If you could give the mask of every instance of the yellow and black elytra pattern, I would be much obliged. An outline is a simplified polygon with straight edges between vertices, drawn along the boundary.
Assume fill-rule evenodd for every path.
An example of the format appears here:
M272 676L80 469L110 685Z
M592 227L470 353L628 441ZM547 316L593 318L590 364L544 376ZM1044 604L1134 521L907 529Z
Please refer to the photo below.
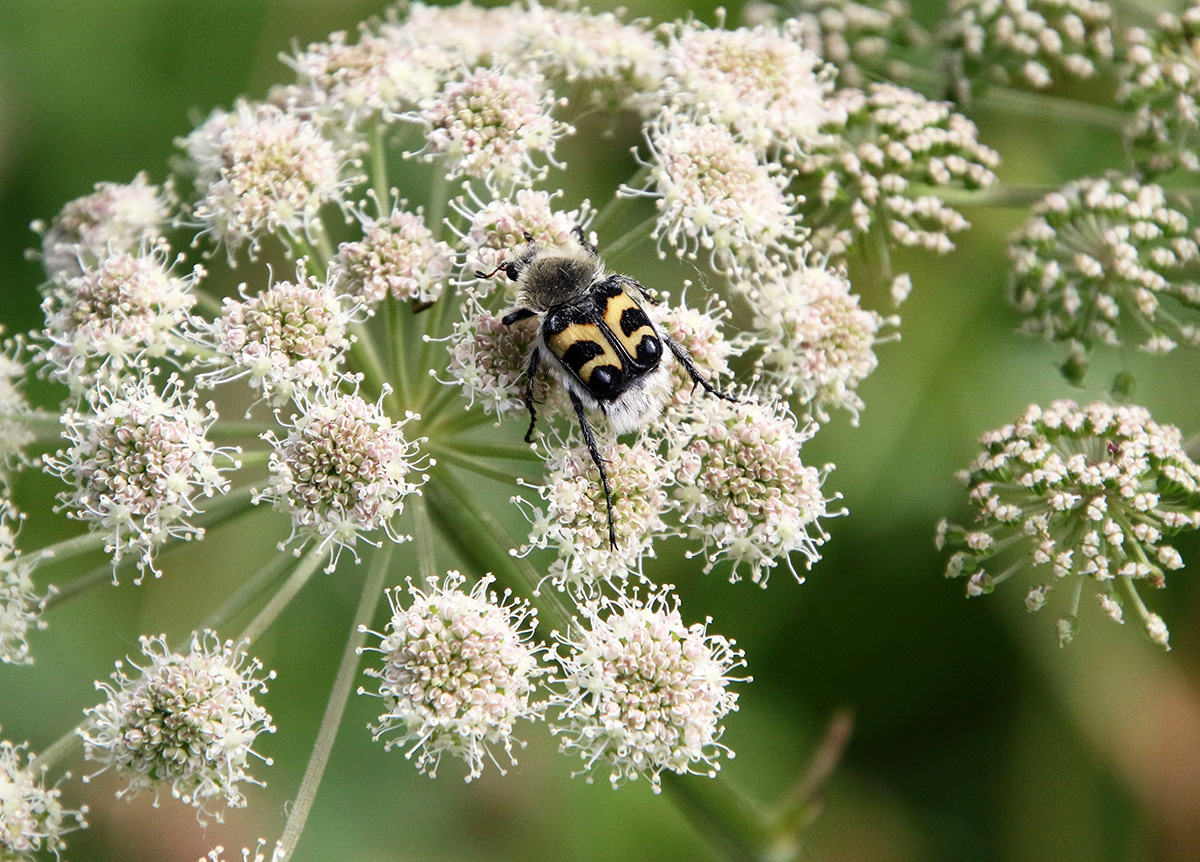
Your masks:
M661 341L647 314L615 275L595 285L591 291L577 302L551 309L543 319L542 330L547 347L590 394L600 401L616 400L639 378L653 371L660 363L663 350Z

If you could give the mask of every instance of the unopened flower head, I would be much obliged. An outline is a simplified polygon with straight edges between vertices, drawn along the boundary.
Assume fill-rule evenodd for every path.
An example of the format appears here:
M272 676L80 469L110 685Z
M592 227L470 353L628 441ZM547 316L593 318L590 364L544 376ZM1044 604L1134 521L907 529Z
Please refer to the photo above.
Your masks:
M278 406L297 394L333 383L337 378L344 353L352 341L347 329L359 308L349 295L340 295L330 286L307 274L301 266L295 282L279 281L260 294L224 300L222 312L209 327L209 344L222 358L221 367L202 376L205 382L218 383L246 376L252 388L259 389Z
M878 360L874 351L882 326L899 324L898 318L884 318L876 312L861 308L843 269L799 261L784 277L765 282L755 292L752 303L755 310L754 339L762 348L761 361L768 378L783 395L794 396L809 414L821 422L828 421L831 408L848 410L855 425L864 403L856 391L858 384L875 370Z
M773 253L798 242L802 234L795 212L795 198L785 191L790 177L776 165L760 163L751 145L738 140L727 126L710 122L698 123L668 112L659 117L646 134L650 152L648 187L641 189L622 187L622 194L653 197L660 214L653 234L662 250L664 243L673 247L679 256L695 260L701 248L708 250L713 267L721 270L759 267Z
M1163 188L1129 178L1080 179L1043 199L1010 245L1012 302L1027 317L1022 330L1067 343L1073 355L1066 371L1073 377L1083 376L1088 353L1096 344L1118 345L1125 338L1139 339L1142 350L1157 353L1173 350L1178 344L1200 345L1200 323L1195 312L1200 305L1200 283L1195 274L1200 258L1200 234L1182 210L1171 207Z
M692 413L678 432L687 439L675 471L675 493L684 527L703 542L707 573L723 560L732 562L731 582L741 579L745 567L751 581L765 587L772 569L782 561L800 582L790 555L797 551L804 555L807 568L820 557L819 547L828 537L818 520L836 514L829 511L821 486L832 465L819 470L802 463L800 449L816 430L811 426L797 428L796 419L784 410L749 400L733 403L712 397L692 401Z
M454 263L453 252L447 244L436 240L421 212L407 212L396 206L387 218L375 219L366 216L362 220L363 238L359 241L343 243L333 261L334 281L370 308L377 306L389 294L397 300L425 304L434 302L441 296Z
M297 399L297 413L286 426L288 433L281 441L270 431L263 437L274 447L270 459L271 483L259 499L269 501L292 518L292 535L281 547L294 543L296 553L312 539L324 547L332 543L334 549L327 571L333 571L342 547L353 553L359 539L378 544L366 536L380 529L394 543L407 539L396 531L395 518L402 512L405 498L418 490L428 477L415 473L426 466L416 451L423 439L409 441L404 434L404 424L418 417L411 413L398 423L385 414L379 403L368 402L356 393L345 393L333 388L323 388Z
M526 601L514 599L506 591L501 601L489 588L494 579L487 575L468 590L464 590L465 577L452 570L442 582L431 576L423 589L409 582L407 607L401 587L387 592L393 613L379 647L370 649L382 656L382 668L368 668L365 673L379 680L378 694L386 710L371 728L375 739L386 737L385 748L407 746L406 757L416 756L418 771L434 777L444 755L463 759L468 769L467 781L480 776L487 760L497 764L495 749L501 747L513 765L514 730L517 721L541 719L545 704L530 701L543 670L537 656L544 650L531 642L537 614Z
M721 742L723 717L737 709L738 694L729 690L729 683L749 680L729 675L744 664L743 655L730 640L707 632L708 621L685 626L671 588L663 587L642 600L631 596L604 597L585 603L555 656L561 669L550 704L559 714L551 720L551 731L560 736L560 750L580 755L590 782L593 773L607 771L612 787L644 776L657 794L662 770L714 777L720 767L719 755L734 756Z
M190 212L200 227L218 243L226 245L230 257L246 241L254 255L267 234L277 234L296 240L309 237L321 207L330 202L341 203L344 190L355 181L348 169L356 164L356 151L339 146L324 136L317 121L298 116L272 104L241 102L230 112L215 110L201 126L179 142L190 160L199 199Z
M878 0L863 2L852 0L799 0L791 5L796 16L795 33L802 45L825 60L836 70L839 83L844 86L863 87L868 79L881 77L904 78L908 70L903 64L892 59L891 50L923 42L923 34L913 20L910 5L906 0Z
M49 595L38 595L31 577L33 565L25 560L16 545L16 537L22 518L9 499L0 496L0 662L7 664L31 664L27 635L30 629L45 629L46 623L40 616L46 605ZM5 808L0 798L0 813ZM0 860L6 858L0 853Z
M52 377L63 380L79 390L104 377L134 372L137 361L144 356L154 357L183 351L183 327L196 300L192 288L205 272L198 265L185 275L176 274L169 260L169 252L164 243L151 249L112 253L102 258L94 267L49 283L42 306L46 323L38 353L50 366Z
M867 91L842 90L833 98L822 138L797 163L807 204L806 216L814 227L813 242L819 250L836 257L843 256L855 238L876 228L888 244L922 248L942 254L955 248L950 237L970 226L964 217L933 194L914 194L912 184L978 189L994 185L999 154L978 142L976 126L960 114L952 112L948 103L930 101L915 91L889 84L872 84Z
M194 634L189 650L182 654L170 651L164 635L139 638L145 666L131 660L128 672L119 660L111 682L96 682L96 688L104 693L107 700L84 711L87 718L79 732L87 759L103 766L88 778L110 769L127 782L117 797L134 796L146 789L158 790L169 784L171 795L221 821L225 807L246 807L241 783L263 785L247 773L252 756L271 764L252 748L256 739L262 732L274 733L270 715L255 701L275 672L260 676L262 664L245 653L246 644L220 640L213 631Z
M42 852L53 853L57 859L65 848L64 834L88 826L84 819L86 807L77 811L64 809L60 801L60 792L57 788L45 789L42 772L30 761L26 745L16 745L7 740L0 740L0 859L4 862L33 862Z
M150 183L145 173L139 173L130 184L97 183L93 193L73 200L64 206L47 227L39 222L34 223L33 228L42 235L42 251L32 255L40 258L51 280L73 277L99 264L110 255L122 252L131 253L152 245L159 239L170 217L174 193L169 184L165 189Z
M24 450L35 438L26 421L31 409L22 391L22 386L27 373L24 362L25 348L23 339L17 338L0 343L0 489L7 484L9 470L24 462ZM0 337L4 333L0 327Z
M545 165L539 166L534 155L553 163L553 150L558 139L572 131L571 127L551 116L557 103L552 91L539 74L523 75L481 67L461 81L448 82L438 97L415 114L404 116L427 127L424 155L427 159L443 157L442 167L448 178L468 177L481 179L492 189L507 191L545 175Z
M496 273L492 281L476 280L475 271L494 273L499 265L519 255L527 246L526 233L532 237L535 244L544 249L562 249L578 247L574 229L586 227L593 213L587 200L578 208L568 211L556 210L552 205L559 195L531 189L518 189L513 196L485 202L481 201L468 189L468 197L455 200L452 205L470 224L461 237L464 277L472 279L472 289L480 298L490 292L498 279L507 286L512 284L503 272Z
M238 466L233 450L213 446L206 434L218 417L212 404L198 406L196 392L186 391L182 379L172 376L160 394L148 378L131 379L113 387L101 386L89 392L84 405L63 413L63 436L70 447L44 458L45 471L63 479L71 487L58 496L70 517L87 522L89 529L106 534L106 549L112 554L114 574L127 553L138 554L138 583L147 572L159 576L153 560L156 549L169 538L202 539L204 530L188 522L198 511L200 498L227 491L230 483L221 473Z
M481 307L477 302L468 301L463 303L464 320L455 323L447 370L453 383L462 386L464 396L472 406L477 400L485 409L498 415L508 412L525 410L523 394L530 353L537 341L539 325L535 317L505 326L499 317ZM549 384L545 370L541 369L535 383L535 397L543 401Z
M517 20L523 36L522 55L538 66L547 77L586 87L583 97L602 109L616 110L625 107L649 109L657 106L656 92L660 90L665 72L665 51L642 20L625 24L617 14L610 12L594 13L587 9L557 8L532 4L528 14Z
M1070 401L1058 401L1045 408L1033 404L1017 422L981 437L984 450L961 475L977 515L973 529L941 524L938 543L953 549L946 576L967 576L970 596L991 591L995 585L1026 569L1049 566L1053 577L1037 585L1030 610L1040 609L1049 590L1062 588L1069 595L1063 630L1070 639L1084 581L1090 578L1109 605L1105 612L1117 619L1110 606L1132 601L1152 637L1166 647L1165 626L1143 606L1134 582L1163 586L1166 571L1183 567L1181 555L1163 540L1181 531L1200 527L1200 468L1184 453L1178 428L1156 424L1144 408L1095 403L1082 408Z
M532 525L526 553L533 548L553 548L559 555L549 568L548 578L555 586L583 593L593 593L602 581L620 581L641 573L642 557L653 556L654 541L672 533L663 519L669 499L666 490L673 480L672 463L658 456L650 446L618 443L601 447L600 452L606 464L616 542L615 548L610 546L606 497L597 469L586 447L580 443L556 449L549 457L544 485L537 487L546 509L529 506Z
M1179 166L1192 173L1200 172L1200 32L1200 3L1192 2L1181 15L1163 12L1155 29L1132 28L1126 33L1127 46L1116 100L1136 112L1124 132L1137 165L1146 173L1163 173Z
M950 69L962 99L969 99L973 86L980 87L989 81L1042 89L1063 78L1089 78L1113 58L1112 11L1108 4L1099 0L952 0L940 37L950 50Z
M672 33L667 52L667 97L676 110L700 124L713 123L727 127L739 142L748 145L757 155L781 151L794 154L803 150L825 120L824 101L829 87L820 57L800 45L793 20L781 28L766 26L732 29L711 29L695 23L680 24Z

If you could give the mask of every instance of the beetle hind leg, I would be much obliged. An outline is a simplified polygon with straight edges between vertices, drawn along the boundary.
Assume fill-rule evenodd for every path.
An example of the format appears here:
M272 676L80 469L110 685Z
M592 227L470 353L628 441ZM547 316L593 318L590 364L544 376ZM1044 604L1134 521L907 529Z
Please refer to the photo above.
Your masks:
M616 544L612 504L612 496L604 461L600 454L592 429L587 420L582 402L574 392L570 392L571 401L576 413L585 442L593 461L599 472L606 500L608 535L611 550L615 552Z
M724 400L735 403L741 400L734 396L719 390L710 383L698 369L687 350L661 331L657 334L664 342L692 380L694 385L699 385L709 394Z

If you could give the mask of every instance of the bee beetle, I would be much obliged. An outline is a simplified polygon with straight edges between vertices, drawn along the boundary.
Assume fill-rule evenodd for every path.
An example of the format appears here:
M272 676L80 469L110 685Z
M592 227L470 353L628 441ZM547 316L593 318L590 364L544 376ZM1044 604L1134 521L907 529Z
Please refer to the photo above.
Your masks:
M637 429L658 415L670 396L670 363L676 360L698 386L723 400L736 400L712 386L697 369L688 352L649 317L642 303L651 301L642 285L627 275L607 273L595 248L586 239L580 226L573 231L578 247L552 250L539 247L527 231L524 235L527 246L517 259L503 263L490 273L476 271L476 277L487 279L502 271L517 284L516 308L501 318L505 326L533 317L540 317L540 331L529 359L523 398L531 419L525 440L531 443L537 417L534 396L535 375L543 363L566 386L588 450L599 472L606 498L610 546L616 549L610 482L585 411L597 410L605 415L617 435Z

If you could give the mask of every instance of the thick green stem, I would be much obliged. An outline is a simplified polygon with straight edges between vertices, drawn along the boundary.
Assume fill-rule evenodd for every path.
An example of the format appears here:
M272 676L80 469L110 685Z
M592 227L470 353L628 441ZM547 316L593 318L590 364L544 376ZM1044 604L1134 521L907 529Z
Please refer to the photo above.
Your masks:
M975 99L972 107L1022 114L1044 120L1048 118L1055 118L1061 121L1102 127L1116 131L1123 130L1130 117L1125 111L1111 106L1074 100L1041 93L1036 93L1010 88L996 86L988 88L986 92Z
M328 555L328 550L318 547L307 552L303 557L289 578L267 604L243 631L239 637L252 643L270 626L317 570Z
M566 632L572 615L560 595L552 589L543 592L537 588L542 578L526 558L512 555L514 544L502 525L482 507L470 490L455 478L447 467L440 465L431 472L431 477L424 490L435 525L456 552L479 572L492 572L498 580L532 599L539 611L540 620L555 630Z
M392 551L392 545L385 544L373 554L355 615L353 627L347 641L317 738L296 798L292 806L280 840L283 853L279 862L287 862L291 857L301 836L321 782L356 675L361 648L365 642L368 626L371 622L383 591Z
M24 560L34 566L50 561L62 561L103 549L110 537L109 532L97 531L89 531L42 548L25 556Z
M663 772L661 783L671 799L689 819L695 827L726 852L730 858L742 862L757 862L779 858L770 853L769 826L766 814L752 800L734 791L727 781L714 780L704 777Z

